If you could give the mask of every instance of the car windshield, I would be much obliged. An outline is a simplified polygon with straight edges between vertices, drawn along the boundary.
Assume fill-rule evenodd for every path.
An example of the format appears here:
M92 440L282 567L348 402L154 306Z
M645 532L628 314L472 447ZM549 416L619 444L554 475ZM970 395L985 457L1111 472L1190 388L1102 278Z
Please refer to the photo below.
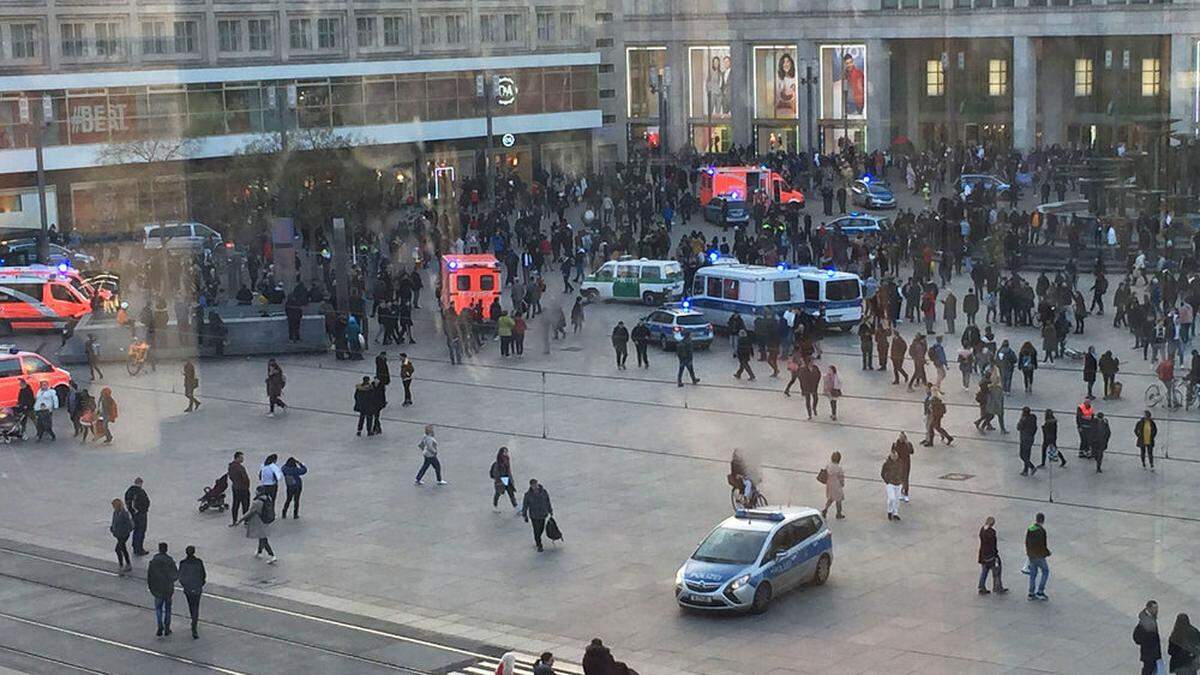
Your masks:
M767 531L755 531L720 527L715 530L702 542L691 558L703 562L731 564L750 564L756 560L768 535Z
M826 299L830 301L839 301L850 300L858 298L860 293L859 281L852 279L830 281L826 283Z
M876 184L871 184L869 187L870 192L874 194L887 195L891 195L891 190L889 186Z
M682 315L677 318L677 324L683 326L704 326L707 322L702 315Z
M729 209L746 209L746 202L739 200L728 200L727 202Z
M663 269L664 277L669 280L678 280L683 278L682 268L677 263L671 263L664 266Z

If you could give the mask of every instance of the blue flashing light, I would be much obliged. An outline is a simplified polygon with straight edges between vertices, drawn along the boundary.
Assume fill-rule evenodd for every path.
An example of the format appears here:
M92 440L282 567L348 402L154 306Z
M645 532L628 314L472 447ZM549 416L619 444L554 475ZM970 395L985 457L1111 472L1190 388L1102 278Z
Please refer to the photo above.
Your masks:
M769 511L758 509L751 509L739 508L735 510L735 518L767 520L777 522L784 520L783 513L776 511Z
M691 302L690 298L684 298L681 303L681 307L684 309L691 309Z
M715 250L710 250L707 255L709 262L715 264L719 258L719 252Z
M58 264L57 268L60 273L66 273L70 267L67 262L62 262Z
M864 174L862 178L864 182L869 184L873 179L873 177L869 174Z
M776 264L776 268L780 271L784 271L788 269L788 264L786 263L781 263L783 262Z
M449 270L456 270L460 264L456 261L451 260L453 261L448 261L447 265Z

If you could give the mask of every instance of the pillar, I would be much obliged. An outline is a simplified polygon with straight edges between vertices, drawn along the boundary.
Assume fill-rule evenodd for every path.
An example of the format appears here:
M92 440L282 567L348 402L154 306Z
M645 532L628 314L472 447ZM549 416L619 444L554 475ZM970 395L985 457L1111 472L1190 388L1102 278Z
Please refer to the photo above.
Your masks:
M1074 61L1076 50L1074 40L1059 40L1050 44L1043 40L1041 62L1042 67L1037 74L1037 116L1041 117L1042 133L1041 143L1043 147L1065 144L1068 119L1067 105L1073 106L1074 92Z
M866 43L867 109L867 139L862 151L869 152L882 148L888 148L892 139L891 106L891 65L890 42L880 39L868 39Z
M798 84L798 117L799 145L811 153L819 147L821 130L818 123L821 114L820 105L821 96L820 89L820 67L818 46L815 42L804 40L797 43L797 67L798 81L803 82L809 68L815 81L810 85ZM812 101L811 116L810 116L808 87L812 88L811 97ZM812 139L812 147L807 147L810 134Z
M917 149L923 147L930 139L920 139L920 105L921 97L924 93L925 75L925 62L924 53L912 42L905 44L904 55L905 72L903 77L904 89L905 123L904 132Z
M749 145L751 141L753 118L753 89L751 61L753 54L751 45L744 41L735 41L730 45L731 67L731 114L732 142L739 146Z
M1189 133L1196 135L1200 127L1200 122L1197 118L1197 66L1196 61L1197 35L1173 34L1170 38L1170 77L1169 82L1170 118L1180 120L1171 127L1174 133Z
M1026 153L1034 149L1036 137L1036 123L1037 101L1036 97L1037 79L1037 66L1033 40L1028 37L1013 37L1012 79L1013 94L1012 100L1013 136L1014 148Z
M671 70L667 100L667 136L669 144L668 148L670 152L675 153L691 144L687 126L689 94L687 45L681 42L669 42L667 54L667 67Z

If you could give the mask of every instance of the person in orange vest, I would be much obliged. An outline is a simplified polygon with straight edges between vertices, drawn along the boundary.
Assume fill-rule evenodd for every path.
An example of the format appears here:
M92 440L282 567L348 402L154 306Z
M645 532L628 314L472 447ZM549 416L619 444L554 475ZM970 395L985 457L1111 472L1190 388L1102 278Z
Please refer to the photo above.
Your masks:
M1080 458L1088 458L1092 455L1090 441L1092 434L1092 428L1094 421L1095 411L1090 401L1085 399L1077 408L1075 416L1076 425L1080 440L1079 455Z

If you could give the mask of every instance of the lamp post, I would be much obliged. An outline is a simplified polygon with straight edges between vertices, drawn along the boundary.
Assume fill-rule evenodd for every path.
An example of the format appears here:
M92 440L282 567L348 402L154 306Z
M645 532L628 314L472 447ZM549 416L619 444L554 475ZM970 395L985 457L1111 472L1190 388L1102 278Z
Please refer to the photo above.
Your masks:
M19 102L19 114L21 122L32 126L35 148L36 176L39 200L40 226L37 245L37 258L40 263L49 264L49 232L48 211L46 201L46 186L43 149L44 145L44 127L54 121L54 114L50 94L43 94L41 102L41 119L36 121L31 116L29 99L22 97Z
M664 199L666 192L666 168L668 153L667 131L668 115L668 93L671 82L671 72L669 66L665 66L662 70L655 73L651 76L650 87L652 92L657 94L658 98L659 126L660 185Z
M805 74L800 83L805 86L806 98L806 135L807 143L806 152L812 153L814 146L814 130L815 120L813 116L813 87L817 84L818 80L813 71L813 66L810 61L806 61L805 66Z
M493 169L492 165L493 135L493 123L492 104L495 88L495 76L486 71L476 75L476 90L477 96L483 99L486 124L485 139L485 162L486 200L490 211L494 204Z

